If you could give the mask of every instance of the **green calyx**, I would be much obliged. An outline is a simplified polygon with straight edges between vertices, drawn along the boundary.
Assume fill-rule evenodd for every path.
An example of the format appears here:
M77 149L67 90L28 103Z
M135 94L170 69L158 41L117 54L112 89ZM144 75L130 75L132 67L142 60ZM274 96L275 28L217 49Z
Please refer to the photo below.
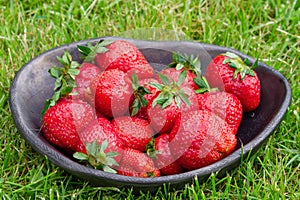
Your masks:
M62 57L57 57L58 61L64 66L62 67L54 66L48 70L50 76L56 79L54 86L54 93L52 97L46 101L44 108L42 112L42 115L51 107L55 105L60 98L65 96L72 92L73 88L77 87L75 80L75 77L81 72L77 69L81 66L78 62L74 61L72 61L72 57L68 51L65 51Z
M100 170L111 173L118 173L111 167L114 166L118 166L118 164L114 158L119 154L116 152L108 152L106 153L104 152L108 145L108 139L106 139L99 145L96 140L92 143L86 143L86 148L87 154L85 154L81 152L77 152L73 154L73 157L83 162L86 162L93 167Z
M151 140L146 146L146 153L150 158L155 159L156 159L157 155L160 154L161 154L161 152L157 150L156 151L155 144L155 139L153 136Z
M172 61L168 66L177 69L175 70L179 70L183 69L188 70L192 72L196 75L199 76L201 75L201 64L199 59L193 55L181 54L178 51L177 53L173 52L172 57Z
M82 59L86 62L93 62L95 57L97 54L98 53L104 53L108 51L109 50L105 47L108 45L114 42L113 40L101 40L94 46L90 43L91 42L87 43L87 46L83 46L79 45L77 46L78 50L82 55Z
M228 57L224 59L223 64L227 64L231 67L235 69L233 78L236 79L238 74L240 74L242 80L244 79L246 75L255 76L254 70L253 69L257 67L258 63L258 60L257 60L253 63L251 67L249 67L250 65L250 63L248 59L246 59L242 60L240 57L235 54L230 52L227 52L221 55Z
M181 104L182 102L189 106L190 106L190 102L187 95L184 90L182 90L180 86L181 86L185 79L187 75L187 71L185 70L180 73L180 74L178 78L178 82L170 81L168 77L162 74L159 74L160 80L161 80L163 84L155 83L150 83L150 85L154 87L160 91L159 95L153 100L152 107L155 107L156 105L160 105L163 109L172 104L173 100L174 100L176 104L179 109L181 108Z
M194 91L198 94L201 94L207 92L213 92L218 91L218 88L211 88L207 80L204 76L199 76L193 79L195 84L197 85L199 89L198 89Z
M138 78L136 74L137 73L133 73L132 78L132 87L134 92L133 93L134 99L132 103L130 108L130 112L131 116L135 116L138 112L143 106L147 106L148 104L148 100L143 96L147 94L151 94L151 93L148 89L144 87L139 85L138 82Z

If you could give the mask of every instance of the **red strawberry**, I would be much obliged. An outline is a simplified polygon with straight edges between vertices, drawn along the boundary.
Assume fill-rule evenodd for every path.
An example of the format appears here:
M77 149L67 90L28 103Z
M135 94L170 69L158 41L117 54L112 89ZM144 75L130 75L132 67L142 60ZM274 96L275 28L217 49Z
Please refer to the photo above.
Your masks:
M91 106L85 102L80 100L74 100L62 99L53 106L48 109L45 113L43 119L42 131L45 138L53 144L65 150L70 153L83 149L83 144L78 134L85 128L90 121L94 119L95 115Z
M153 139L147 146L147 154L151 157L152 157L155 163L155 166L159 169L161 173L165 175L169 175L178 174L183 172L183 169L173 157L169 147L169 134L162 134L157 137L158 138L153 138Z
M206 110L208 110L219 116L220 118L224 119L233 130L234 133L236 133L241 122L243 113L242 106L238 98L234 95L230 93L224 92L205 92L207 93L197 95L199 105L199 109Z
M111 69L113 70L102 71L92 82L90 88L93 95L95 99L95 107L97 111L106 117L110 118L115 116L120 116L127 112L128 112L129 108L130 100L132 93L132 87L130 78L122 71L117 69Z
M137 150L129 148L125 148L124 151L120 166L117 171L118 171L118 174L130 176L143 177L143 178L150 177L155 177L160 176L160 171L156 168L152 159L145 154Z
M241 102L243 106L243 111L247 112L255 109L258 107L260 100L260 81L255 71L252 70L248 65L250 64L247 59L243 61L240 57L232 53L228 52L217 56L211 61L206 71L206 77L211 86L215 87L215 86L225 91L233 94L237 96ZM252 68L257 67L257 60L252 66Z
M236 133L242 119L243 112L242 105L239 99L233 94L226 92L219 92L217 88L211 88L208 83L205 77L200 76L196 78L194 78L194 81L199 88L200 89L196 90L199 105L199 109L204 110L208 110L219 116L221 118L226 121L231 128L233 128L234 132Z
M77 84L77 87L87 88L89 87L92 80L101 72L100 68L95 65L91 63L85 62L84 61L81 65L81 66L79 69L80 73L75 77L75 80Z
M208 165L217 161L223 158L233 151L236 145L236 137L233 129L229 126L227 122L222 119L215 114L207 110L200 110L196 111L193 111L185 115L180 119L177 120L170 134L170 148L173 155L177 158L180 165L189 170L196 169Z
M154 132L147 121L143 119L135 117L124 116L122 117L118 117L114 119L113 119L112 123L118 136L122 141L124 145L124 147L127 147L138 150L142 152L146 150L146 145L150 142L152 137L154 134Z
M160 74L160 79L164 84L158 84L152 83L151 85L155 87L159 90L156 97L153 100L149 102L147 109L148 118L150 123L154 130L160 133L168 133L172 128L177 118L180 118L182 113L189 112L194 109L198 109L198 102L195 96L194 92L190 87L186 87L182 86L183 83L187 74L187 71L183 71L178 78L178 82L170 81L168 77Z
M93 105L94 101L89 88L91 81L101 72L100 68L93 64L91 63L86 62L82 63L82 64L80 68L78 68L78 69L80 73L75 77L76 84L77 86L72 90L72 94L68 95L71 96L68 98L77 99L84 99Z
M136 73L139 78L148 78L154 76L154 70L149 64L142 53L138 49L135 45L127 41L121 40L109 41L111 40L104 40L93 46L89 43L87 47L83 46L78 46L80 52L89 60L93 57L95 62L102 70L119 69L126 73L131 77L134 72Z
M119 153L118 154L115 159L117 163L118 162L119 162L122 156L123 150L123 144L122 142L115 131L110 121L109 121L105 118L100 117L90 122L86 128L81 132L79 134L80 137L82 142L86 145L88 143L92 143L96 140L98 145L102 144L106 139L108 143L106 150L104 152L104 153L113 152ZM87 153L86 148L85 148L78 152Z

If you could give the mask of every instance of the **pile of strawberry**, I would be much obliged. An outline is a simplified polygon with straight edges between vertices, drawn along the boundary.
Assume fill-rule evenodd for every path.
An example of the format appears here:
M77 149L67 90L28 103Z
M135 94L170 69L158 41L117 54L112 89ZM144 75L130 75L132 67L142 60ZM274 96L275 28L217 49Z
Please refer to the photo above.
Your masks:
M121 40L110 41L104 40L94 45L78 46L84 61L81 65L73 60L69 53L65 52L63 56L58 58L63 67L54 67L49 70L50 75L56 79L54 87L54 95L46 102L42 120L42 132L46 139L61 150L82 162L97 169L129 176L148 177L176 174L195 169L211 164L227 156L235 149L237 141L236 134L242 119L243 112L248 112L257 108L260 101L260 82L256 73L252 70L258 62L250 66L249 60L243 60L235 54L229 52L216 56L209 65L206 71L205 78L200 72L200 62L196 56L173 53L173 61L159 72L155 74L154 70L137 47L129 42Z

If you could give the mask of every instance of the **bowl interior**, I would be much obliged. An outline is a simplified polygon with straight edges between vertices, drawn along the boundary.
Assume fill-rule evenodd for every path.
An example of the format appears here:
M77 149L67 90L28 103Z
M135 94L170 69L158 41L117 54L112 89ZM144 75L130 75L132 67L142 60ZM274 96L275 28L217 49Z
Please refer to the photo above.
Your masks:
M14 120L20 132L23 136L37 151L43 155L47 155L54 163L72 173L85 178L96 184L112 186L127 185L131 185L135 182L137 187L143 187L148 188L155 186L159 186L164 182L174 183L174 185L192 180L194 176L208 175L219 167L230 168L238 163L240 156L240 146L248 147L248 151L253 148L258 148L262 142L266 140L270 134L278 124L286 111L291 99L290 88L285 78L280 74L264 64L259 62L259 66L255 69L261 81L261 102L258 108L253 112L244 114L237 136L239 142L234 153L229 158L225 158L226 163L219 162L204 169L195 170L183 175L160 177L156 180L127 178L117 175L107 175L101 172L99 173L78 164L66 155L56 149L44 139L40 132L41 122L41 115L46 99L52 96L54 83L54 79L49 76L48 69L59 64L55 56L61 56L66 49L70 52L75 61L82 62L81 57L77 49L77 45L85 45L89 42L95 43L100 39L93 39L78 42L56 48L46 52L35 58L21 68L17 74L11 87L10 94L10 104ZM164 42L140 41L128 39L138 47L157 72L172 61L172 52L177 51L189 54L193 54L200 57L203 72L213 57L220 53L230 51L238 54L243 58L247 58L254 63L254 59L235 50L223 47L192 42ZM107 182L107 178L112 180Z

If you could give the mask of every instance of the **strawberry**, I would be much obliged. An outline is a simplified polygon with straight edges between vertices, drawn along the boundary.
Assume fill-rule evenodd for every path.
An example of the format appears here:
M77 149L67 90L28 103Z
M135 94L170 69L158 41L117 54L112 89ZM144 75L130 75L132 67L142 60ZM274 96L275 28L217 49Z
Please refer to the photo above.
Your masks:
M182 71L179 75L178 82L170 81L168 77L162 74L159 74L160 80L164 83L162 84L151 83L151 85L159 90L156 97L151 101L149 103L147 109L148 118L150 123L154 130L160 133L168 133L172 128L177 118L180 118L182 113L188 112L198 107L197 99L195 97L195 93L191 88L182 86L185 80L188 71Z
M163 133L157 137L152 140L147 146L147 154L152 158L153 158L155 165L158 169L160 169L161 174L168 175L178 174L183 172L183 169L175 159L174 159L169 147L169 134Z
M113 41L109 40L103 40L94 46L93 47L90 43L86 46L78 46L79 51L83 54L86 60L90 61L94 60L97 66L99 66L102 70L119 69L127 74L131 77L133 73L136 73L139 78L149 78L154 76L154 69L150 65L143 55L136 46L129 42L124 40L117 40Z
M237 132L242 119L243 112L242 107L242 105L239 99L234 95L230 93L224 92L208 92L206 93L197 95L199 105L199 109L206 110L208 110L212 112L221 118L224 119L233 130L234 134L235 133Z
M207 81L205 77L200 76L194 79L194 81L199 88L196 91L200 110L208 110L212 112L221 118L225 120L228 124L234 131L236 133L241 122L243 113L242 105L239 99L233 94L226 92L219 92L217 88L211 88Z
M80 67L79 63L72 61L72 57L68 51L65 51L62 57L57 57L58 61L62 64L63 67L55 66L49 69L50 76L56 79L54 85L54 93L52 97L46 101L42 114L42 131L45 138L54 145L63 149L68 153L73 153L84 146L78 135L85 127L89 122L95 118L95 116L92 106L81 100L73 100L66 98L70 93L76 87L75 76L81 72L77 69Z
M243 111L246 112L252 111L258 107L260 100L260 82L259 78L256 73L253 69L257 66L257 60L250 69L249 65L249 60L245 59L244 62L238 55L228 52L227 53L216 56L211 62L208 66L206 73L206 77L211 86L215 87L219 87L220 89L233 94L237 96L241 102L243 107Z
M61 99L56 104L45 111L42 122L42 130L43 134L48 141L57 146L63 149L68 153L72 153L79 150L83 148L83 144L78 134L85 128L90 121L94 119L94 114L93 109L90 105L85 102L81 100L77 100Z
M156 177L160 176L160 170L156 168L152 159L145 154L140 151L133 149L129 148L125 148L123 154L123 156L118 169L117 168L118 174L129 176L142 177L144 178L149 177Z
M107 147L104 153L113 152L119 153L118 154L115 159L117 163L118 162L119 162L122 156L123 148L123 144L121 140L117 135L110 121L109 122L106 118L100 117L90 122L83 131L79 133L79 136L81 140L85 146L86 147L87 143L92 143L97 140L97 144L100 145L106 140L108 140L107 143L108 141ZM83 153L85 154L90 153L86 151L86 148L85 148L78 151Z
M79 72L79 73L75 78L76 86L72 91L68 98L84 99L93 105L93 98L91 95L90 89L89 87L92 80L101 72L100 68L93 64L91 63L85 62L81 64L80 68L78 68Z
M122 141L124 145L124 147L127 147L138 150L142 152L146 151L146 145L150 142L152 137L154 134L154 132L147 121L143 119L135 117L125 116L121 116L123 117L118 117L112 120L112 123L118 136Z
M223 158L229 154L233 151L236 145L236 138L235 134L232 129L225 120L219 117L214 113L207 110L195 110L185 115L180 119L177 120L170 134L170 143L169 145L172 153L175 159L178 158L178 163L183 167L188 170L192 170L208 165L217 161Z
M92 81L90 86L91 90L92 96L94 96L95 104L96 111L109 118L116 116L120 116L126 113L129 109L130 99L132 95L132 90L131 79L122 71L118 69L110 69L112 70L103 71Z

